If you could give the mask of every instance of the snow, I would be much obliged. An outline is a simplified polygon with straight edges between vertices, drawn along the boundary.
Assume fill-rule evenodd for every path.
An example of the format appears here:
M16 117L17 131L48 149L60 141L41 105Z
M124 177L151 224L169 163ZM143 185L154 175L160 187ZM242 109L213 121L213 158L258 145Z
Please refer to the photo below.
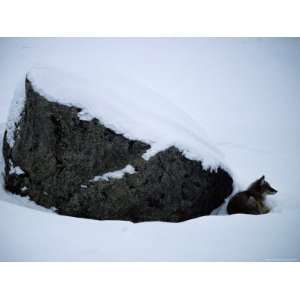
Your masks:
M18 166L11 168L9 172L9 174L13 174L20 175L24 174L24 171Z
M93 118L93 116L88 113L85 109L81 109L83 110L79 112L78 115L79 119L85 121L91 121Z
M67 99L73 103L81 100L80 91L85 94L87 86L97 86L103 97L118 94L113 100L100 98L104 105L101 117L116 111L116 117L110 125L129 134L138 136L148 128L150 133L144 137L153 138L149 155L161 149L161 145L154 138L166 135L171 131L171 137L164 138L162 142L174 140L176 131L185 147L200 145L199 154L209 153L211 163L220 160L230 167L234 176L237 188L243 189L263 174L278 193L267 198L272 209L271 213L259 216L240 215L226 216L226 205L215 210L212 216L203 217L176 224L158 222L134 223L119 221L99 221L61 216L37 205L28 199L7 193L0 187L0 260L35 261L41 260L54 261L212 261L244 260L249 261L300 261L300 202L298 192L300 177L299 167L300 129L300 85L300 39L0 39L0 96L1 106L0 121L6 122L9 104L18 81L29 69L38 69L36 65L49 65L51 70L61 69L70 74L70 84L66 75L56 91L54 77L52 90L43 86L43 92L48 92L50 96L58 96L60 101L71 94L75 97ZM82 118L90 118L97 113L85 103ZM71 86L72 76L84 77L79 86ZM139 129L133 128L145 120L146 125ZM93 89L89 93L95 101L96 93ZM73 92L68 89L64 98L65 87L72 88ZM0 163L3 171L3 159L1 154ZM122 120L129 120L129 124L124 125ZM215 148L220 149L222 153L216 153ZM193 153L198 157L198 152L191 149ZM207 144L217 146L210 149ZM135 95L130 97L134 89Z
M14 135L16 128L17 130L16 126L21 118L21 114L23 110L25 101L25 76L23 76L21 80L19 82L15 91L11 104L7 122L6 124L7 136L7 141L11 148L12 148L15 142Z
M151 223L133 224L128 222L102 221L79 219L41 212L0 201L0 206L2 213L1 220L0 235L3 242L1 246L1 260L18 261L99 261L134 261L138 260L161 261L181 261L208 260L226 261L231 260L287 260L299 260L299 233L296 232L295 227L299 226L299 215L290 212L285 216L278 214L273 214L267 217L244 216L240 215L219 217L215 216L204 217L179 224L163 223Z
M142 158L148 159L160 151L164 150L173 145L177 146L184 154L188 158L202 161L204 169L216 170L220 165L228 169L223 162L221 153L208 139L200 128L196 132L194 122L189 117L176 118L182 112L162 96L133 79L129 79L116 72L110 75L114 80L107 80L107 74L98 73L96 77L86 74L71 74L54 67L36 67L27 72L28 79L32 82L34 89L51 101L70 106L74 105L83 109L79 114L80 120L90 120L94 117L98 119L107 127L129 138L143 141L152 145L151 149Z
M126 174L134 174L135 172L135 170L133 166L128 164L127 166L120 170L112 171L113 172L108 172L102 175L98 176L96 176L91 180L89 181L93 182L102 181L100 180L108 181L111 179L120 179Z

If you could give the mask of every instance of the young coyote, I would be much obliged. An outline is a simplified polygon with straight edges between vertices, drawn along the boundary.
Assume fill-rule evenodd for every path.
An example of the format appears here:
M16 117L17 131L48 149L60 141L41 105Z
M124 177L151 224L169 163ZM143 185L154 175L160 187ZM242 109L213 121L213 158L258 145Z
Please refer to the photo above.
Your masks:
M233 196L230 200L228 204L227 209L228 214L244 213L245 214L264 214L269 212L270 210L265 204L265 196L277 193L275 189L271 187L269 183L265 181L265 176L263 176L251 184L247 190L238 193Z

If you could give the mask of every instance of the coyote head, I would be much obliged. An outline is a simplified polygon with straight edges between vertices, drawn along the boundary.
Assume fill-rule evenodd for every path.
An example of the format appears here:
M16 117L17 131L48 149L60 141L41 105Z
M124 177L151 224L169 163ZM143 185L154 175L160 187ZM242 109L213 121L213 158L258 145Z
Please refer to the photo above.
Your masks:
M268 195L276 194L277 193L277 189L276 191L265 179L265 176L262 176L262 177L255 181L250 187L251 190L255 190L258 193L265 196Z

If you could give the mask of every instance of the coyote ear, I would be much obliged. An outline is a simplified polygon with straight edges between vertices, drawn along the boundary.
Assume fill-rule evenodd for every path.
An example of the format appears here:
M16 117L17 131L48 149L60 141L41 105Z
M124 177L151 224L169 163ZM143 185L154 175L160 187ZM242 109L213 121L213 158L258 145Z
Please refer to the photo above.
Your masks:
M265 176L263 175L259 180L260 184L263 184L265 180Z

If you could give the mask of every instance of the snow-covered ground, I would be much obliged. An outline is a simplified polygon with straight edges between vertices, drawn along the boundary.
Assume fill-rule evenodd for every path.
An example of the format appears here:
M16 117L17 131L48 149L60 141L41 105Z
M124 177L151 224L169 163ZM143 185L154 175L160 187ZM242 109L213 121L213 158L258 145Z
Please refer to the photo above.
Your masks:
M136 224L118 221L98 221L60 216L35 204L28 199L9 194L0 187L0 260L101 260L126 261L145 260L149 261L246 260L300 260L300 202L296 190L300 181L299 163L300 133L300 39L0 39L0 101L1 107L0 122L5 122L8 116L8 109L16 86L28 70L46 65L80 77L91 84L101 82L101 93L104 88L115 94L112 105L120 118L120 125L124 124L123 120L130 120L126 127L121 129L136 135L146 126L135 129L147 116L148 128L154 127L163 120L168 121L161 135L165 136L164 143L154 147L158 132L150 133L145 137L153 141L152 154L173 141L190 146L190 155L201 154L207 158L207 165L213 166L220 158L233 174L238 187L243 188L263 174L266 178L279 192L268 200L272 210L270 214L259 216L237 215L231 216L225 215L225 206L215 211L213 215L175 224L155 222ZM87 118L94 113L91 108L81 116ZM70 86L71 79L61 83L61 87ZM173 128L178 128L181 136L174 135ZM3 171L2 152L0 158L0 167ZM1 125L1 144L4 127ZM74 86L75 96L78 87ZM55 90L50 94L55 97ZM199 153L196 146L199 142Z

